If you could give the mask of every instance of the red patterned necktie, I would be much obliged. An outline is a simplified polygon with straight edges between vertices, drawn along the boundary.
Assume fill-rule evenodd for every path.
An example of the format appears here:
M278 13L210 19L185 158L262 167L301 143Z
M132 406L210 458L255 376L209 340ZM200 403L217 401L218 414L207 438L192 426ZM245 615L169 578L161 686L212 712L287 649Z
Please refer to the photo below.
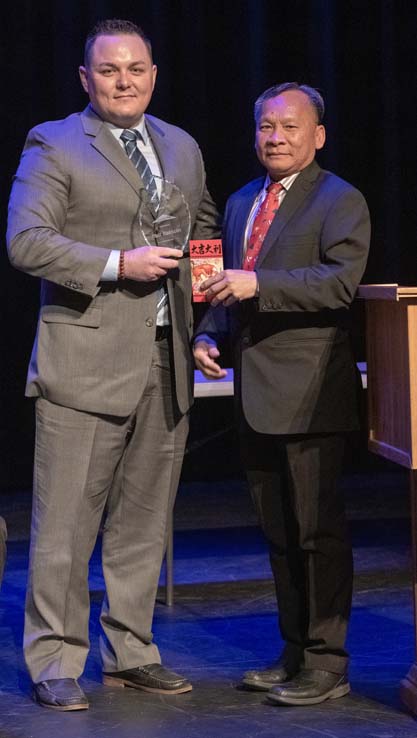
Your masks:
M279 199L279 194L283 188L283 184L274 182L269 184L267 188L267 195L262 203L254 220L252 229L243 263L243 270L253 270L262 245L267 232L278 209L280 204Z

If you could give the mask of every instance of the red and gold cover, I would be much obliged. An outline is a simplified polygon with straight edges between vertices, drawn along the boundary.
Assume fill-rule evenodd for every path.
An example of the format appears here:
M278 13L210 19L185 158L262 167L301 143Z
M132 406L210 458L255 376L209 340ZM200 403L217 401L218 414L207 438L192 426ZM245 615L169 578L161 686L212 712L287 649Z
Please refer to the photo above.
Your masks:
M223 265L222 242L220 239L210 239L206 240L190 240L190 258L193 302L207 302L205 293L201 292L199 288L202 282L223 270Z

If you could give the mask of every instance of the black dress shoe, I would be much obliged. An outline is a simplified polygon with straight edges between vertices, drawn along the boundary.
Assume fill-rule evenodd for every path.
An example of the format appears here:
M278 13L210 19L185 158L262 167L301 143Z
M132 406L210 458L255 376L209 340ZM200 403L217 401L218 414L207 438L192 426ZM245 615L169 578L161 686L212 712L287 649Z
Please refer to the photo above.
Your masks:
M298 667L290 666L282 658L270 666L263 670L252 670L244 673L241 684L248 689L258 691L269 691L273 686L282 684L290 680L298 671Z
M89 705L87 698L75 679L69 678L55 679L47 680L34 684L33 691L34 700L41 706L61 711L80 710L88 709Z
M349 693L350 689L347 674L337 674L322 670L310 669L312 670L303 669L290 681L283 685L275 686L268 692L267 699L272 702L284 705L313 705L318 704L328 699L335 699L343 696Z
M103 673L103 682L106 686L123 687L131 687L145 691L154 693L169 694L179 694L193 690L189 681L159 664L150 664L118 672Z

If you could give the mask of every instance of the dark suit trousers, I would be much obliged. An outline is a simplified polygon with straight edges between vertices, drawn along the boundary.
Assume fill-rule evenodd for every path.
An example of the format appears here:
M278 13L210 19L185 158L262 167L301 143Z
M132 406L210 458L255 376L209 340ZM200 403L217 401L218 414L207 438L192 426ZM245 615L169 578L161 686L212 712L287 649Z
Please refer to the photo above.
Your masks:
M348 656L345 648L345 641L351 605L353 569L351 544L346 522L343 499L336 489L341 470L345 440L343 436L330 434L282 436L256 434L246 424L241 434L242 455L248 478L251 493L258 512L260 522L269 544L271 565L275 581L281 634L285 643L284 656L307 667L342 673L347 667Z

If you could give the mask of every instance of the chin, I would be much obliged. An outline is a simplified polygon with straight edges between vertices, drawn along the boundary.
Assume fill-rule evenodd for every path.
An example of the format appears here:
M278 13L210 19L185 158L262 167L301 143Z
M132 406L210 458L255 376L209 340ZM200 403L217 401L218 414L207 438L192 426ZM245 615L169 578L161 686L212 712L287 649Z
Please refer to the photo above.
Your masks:
M138 111L136 108L132 108L128 106L123 106L121 105L112 111L113 116L118 119L121 120L138 121L142 115L142 111Z
M293 173L292 172L287 170L273 170L269 169L268 172L269 175L272 180L278 180L284 177L289 176Z

